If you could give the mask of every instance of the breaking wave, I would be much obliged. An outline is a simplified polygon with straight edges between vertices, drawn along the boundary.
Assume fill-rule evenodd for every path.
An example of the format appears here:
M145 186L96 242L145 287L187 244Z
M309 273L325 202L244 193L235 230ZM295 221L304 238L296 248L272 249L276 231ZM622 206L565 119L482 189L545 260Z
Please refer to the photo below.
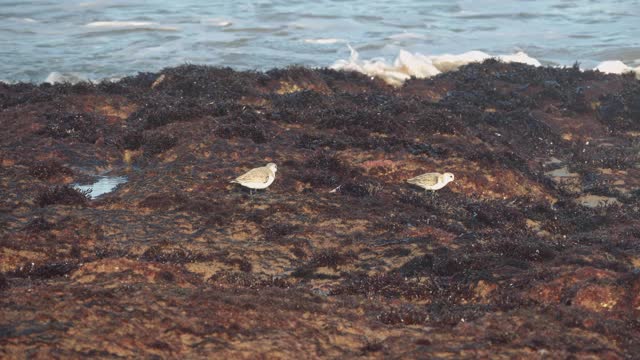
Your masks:
M353 71L380 78L390 85L399 86L412 77L420 78L428 78L445 72L454 71L460 67L475 62L480 62L492 58L505 62L523 63L534 66L541 66L541 62L523 52L504 55L492 55L479 51L471 51L455 55L451 54L435 55L429 56L404 50L400 50L398 55L392 63L383 58L375 58L367 60L360 59L359 53L349 45L350 53L349 59L337 60L330 68L343 71ZM615 61L604 61L593 69L607 74L619 74L634 72L640 80L640 66L633 68L620 61Z
M350 58L335 61L329 68L340 71L355 71L373 77L377 77L394 86L399 86L412 77L420 79L432 77L446 72L455 71L462 66L472 63L482 62L488 59L493 58L506 63L514 62L536 66L542 66L540 61L523 52L517 52L513 54L491 55L481 51L471 51L459 54L425 55L404 50L400 50L396 58L392 61L383 58L361 59L359 52L349 45L350 53ZM120 77L115 77L100 79L92 79L80 73L74 72L62 72L52 71L43 82L52 84L61 83L68 83L110 81L117 81ZM592 69L607 74L622 74L632 72L640 81L640 65L634 68L618 60L608 60L600 63ZM323 44L344 41L340 39L306 39L305 42L313 44Z

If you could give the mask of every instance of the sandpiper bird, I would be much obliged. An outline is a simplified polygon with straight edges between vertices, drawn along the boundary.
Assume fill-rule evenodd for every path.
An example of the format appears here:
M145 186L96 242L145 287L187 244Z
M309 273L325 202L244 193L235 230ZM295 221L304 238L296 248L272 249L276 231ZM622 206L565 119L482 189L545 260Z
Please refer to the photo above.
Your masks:
M444 187L450 182L454 180L454 175L448 172L443 174L439 173L426 173L407 180L408 183L413 184L422 188L426 190L431 190L434 192Z
M275 179L275 174L277 170L276 164L272 163L268 163L266 166L262 167L255 168L251 170L231 181L231 183L237 183L252 190L255 189L264 189L271 185Z

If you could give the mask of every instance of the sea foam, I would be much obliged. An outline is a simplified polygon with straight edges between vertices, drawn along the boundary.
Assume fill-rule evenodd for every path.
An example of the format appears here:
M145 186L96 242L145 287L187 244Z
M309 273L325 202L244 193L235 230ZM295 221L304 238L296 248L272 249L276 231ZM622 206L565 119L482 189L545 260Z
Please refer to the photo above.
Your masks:
M163 31L177 31L178 27L160 25L160 24L154 22L142 21L96 21L85 24L85 27L97 29L149 29Z
M337 70L359 72L374 77L380 78L390 85L399 86L411 77L422 78L428 78L445 72L454 71L463 66L471 63L482 62L488 59L493 58L506 63L521 63L536 66L541 66L541 62L521 51L514 54L499 55L493 56L480 51L471 51L460 54L427 55L401 50L394 61L390 62L382 58L375 58L368 60L361 60L358 52L348 44L350 51L350 58L338 60L329 68ZM640 79L640 66L634 69L619 61L604 61L594 69L604 73L620 74L628 72L635 72L636 77Z
M318 38L314 39L304 39L304 43L315 44L325 45L328 44L333 44L341 42L345 42L346 41L342 39L332 38Z
M613 61L606 61L602 62L597 66L593 69L604 73L617 74L621 74L629 72L635 70L622 62L618 60Z
M81 82L87 82L90 80L81 74L77 73L62 73L54 71L50 73L47 77L44 82L49 84L66 83L75 84Z
M63 73L55 71L49 73L43 83L56 84L76 84L82 82L94 83L99 82L117 82L123 78L120 76L114 76L95 79L80 73L74 72L67 72Z
M211 18L207 19L204 19L200 22L206 25L218 27L227 27L233 25L233 21L223 18Z
M84 26L91 27L101 28L128 27L147 27L157 25L153 22L139 21L96 21L87 24Z

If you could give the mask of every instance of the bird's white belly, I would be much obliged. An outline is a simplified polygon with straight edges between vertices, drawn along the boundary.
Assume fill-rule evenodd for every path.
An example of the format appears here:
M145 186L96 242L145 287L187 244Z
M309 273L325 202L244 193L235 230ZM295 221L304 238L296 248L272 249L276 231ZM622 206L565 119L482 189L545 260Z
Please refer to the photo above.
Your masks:
M265 183L261 183L263 182L258 183L258 182L250 184L249 188L250 187L254 189L264 189L268 187L272 184L275 179L276 178L272 175L269 175L268 181Z
M445 182L440 182L434 185L429 186L425 186L423 187L427 190L437 190L441 189L448 184Z

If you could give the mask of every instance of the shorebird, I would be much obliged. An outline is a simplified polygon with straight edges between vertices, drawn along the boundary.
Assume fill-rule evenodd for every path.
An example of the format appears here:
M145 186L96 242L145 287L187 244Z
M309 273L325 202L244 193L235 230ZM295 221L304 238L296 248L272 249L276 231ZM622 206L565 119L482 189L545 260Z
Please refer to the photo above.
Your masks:
M252 169L240 176L231 181L231 183L237 183L241 185L250 189L251 193L255 189L264 189L271 185L275 179L275 174L277 170L277 165L273 163L269 163L265 166Z
M454 180L454 175L448 172L443 174L439 173L426 173L407 180L408 183L418 186L426 190L430 190L433 192L442 188L450 182Z

